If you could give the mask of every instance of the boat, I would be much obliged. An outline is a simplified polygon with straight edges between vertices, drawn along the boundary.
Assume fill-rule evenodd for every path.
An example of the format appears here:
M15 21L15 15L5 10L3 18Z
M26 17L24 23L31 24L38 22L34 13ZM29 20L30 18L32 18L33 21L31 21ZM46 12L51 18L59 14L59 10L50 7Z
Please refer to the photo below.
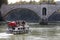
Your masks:
M28 33L29 31L29 25L27 25L27 23L23 26L21 25L17 27L12 27L14 28L10 27L12 28L8 27L7 29L7 33L18 34Z

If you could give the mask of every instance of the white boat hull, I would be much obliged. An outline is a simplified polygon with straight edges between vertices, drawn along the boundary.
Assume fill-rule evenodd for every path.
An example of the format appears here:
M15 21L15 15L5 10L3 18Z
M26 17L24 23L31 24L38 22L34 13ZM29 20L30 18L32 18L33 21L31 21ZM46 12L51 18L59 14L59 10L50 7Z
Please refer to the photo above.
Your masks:
M17 34L24 33L28 33L29 31L29 26L27 25L25 25L24 29L23 26L16 27L12 28L7 28L7 32L10 33Z

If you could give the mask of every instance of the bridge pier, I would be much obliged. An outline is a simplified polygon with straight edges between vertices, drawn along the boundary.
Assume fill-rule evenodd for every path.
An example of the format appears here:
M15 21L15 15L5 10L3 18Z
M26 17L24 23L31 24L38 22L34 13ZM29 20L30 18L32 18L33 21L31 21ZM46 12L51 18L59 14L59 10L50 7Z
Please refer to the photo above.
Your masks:
M48 15L47 7L42 7L41 10L41 19L40 24L43 25L47 25L48 24L48 20L47 16L48 18L47 13Z
M42 18L40 22L40 25L48 25L48 19L44 19Z

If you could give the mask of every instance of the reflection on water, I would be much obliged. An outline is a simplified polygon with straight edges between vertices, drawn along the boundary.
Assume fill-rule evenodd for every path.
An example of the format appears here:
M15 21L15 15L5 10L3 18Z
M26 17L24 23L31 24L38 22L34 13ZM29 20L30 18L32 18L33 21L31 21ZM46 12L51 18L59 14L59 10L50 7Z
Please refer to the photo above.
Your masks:
M30 25L30 29L29 33L25 34L14 35L12 34L7 34L6 31L7 26L6 25L2 26L0 26L1 27L0 30L0 40L60 40L60 26L58 25L46 25L42 26L44 25L32 24L28 24Z

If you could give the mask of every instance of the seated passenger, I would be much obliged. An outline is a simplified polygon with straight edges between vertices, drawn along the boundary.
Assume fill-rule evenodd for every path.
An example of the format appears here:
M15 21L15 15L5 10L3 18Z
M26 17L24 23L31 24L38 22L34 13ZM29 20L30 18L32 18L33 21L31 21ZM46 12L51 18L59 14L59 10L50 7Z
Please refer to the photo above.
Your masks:
M25 21L22 22L23 29L25 29Z
M16 21L18 27L19 25L20 27L20 22L18 21Z

